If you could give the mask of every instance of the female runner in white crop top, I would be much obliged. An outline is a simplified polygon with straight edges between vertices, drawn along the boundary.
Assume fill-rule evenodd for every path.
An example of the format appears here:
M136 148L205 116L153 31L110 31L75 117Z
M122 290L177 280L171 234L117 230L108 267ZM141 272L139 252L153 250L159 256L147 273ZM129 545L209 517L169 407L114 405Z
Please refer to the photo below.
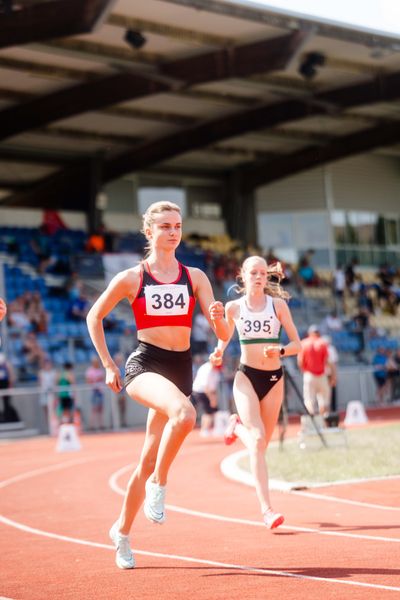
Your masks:
M239 437L249 451L251 471L255 481L257 494L261 507L264 522L270 530L283 523L284 519L282 515L273 511L269 495L268 474L265 453L278 418L283 396L283 385L281 357L297 354L301 348L300 340L286 301L289 295L280 288L279 283L283 276L279 262L270 269L263 257L253 256L244 261L240 274L243 285L242 290L244 294L240 299L228 302L225 309L231 338L236 325L241 347L240 365L234 379L233 392L238 414L232 414L225 436L225 443L230 444ZM214 365L221 365L223 353L229 342L219 340L216 348L209 358ZM280 333L282 325L291 341L285 346L280 346ZM275 278L275 284L269 280Z

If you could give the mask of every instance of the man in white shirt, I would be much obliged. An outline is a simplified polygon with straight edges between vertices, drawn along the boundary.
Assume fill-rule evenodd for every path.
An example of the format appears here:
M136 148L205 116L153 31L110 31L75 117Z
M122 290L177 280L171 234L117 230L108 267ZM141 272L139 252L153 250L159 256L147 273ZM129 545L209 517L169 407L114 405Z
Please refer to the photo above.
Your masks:
M193 381L193 385L192 400L194 405L202 409L201 420L200 435L205 437L210 435L213 427L213 415L218 409L218 388L220 380L220 369L213 366L208 360L200 366Z

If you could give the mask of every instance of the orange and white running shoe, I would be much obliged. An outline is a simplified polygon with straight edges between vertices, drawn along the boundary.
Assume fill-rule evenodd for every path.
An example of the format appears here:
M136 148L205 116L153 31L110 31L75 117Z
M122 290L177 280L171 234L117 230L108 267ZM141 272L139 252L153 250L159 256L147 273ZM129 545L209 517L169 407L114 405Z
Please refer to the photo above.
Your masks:
M268 529L274 529L281 525L284 521L284 518L282 514L273 512L273 509L269 508L263 514L263 518L264 522Z
M236 440L238 436L234 433L235 428L238 423L241 423L240 419L238 415L234 413L230 417L229 423L225 431L224 436L224 440L226 445L230 445L234 443Z

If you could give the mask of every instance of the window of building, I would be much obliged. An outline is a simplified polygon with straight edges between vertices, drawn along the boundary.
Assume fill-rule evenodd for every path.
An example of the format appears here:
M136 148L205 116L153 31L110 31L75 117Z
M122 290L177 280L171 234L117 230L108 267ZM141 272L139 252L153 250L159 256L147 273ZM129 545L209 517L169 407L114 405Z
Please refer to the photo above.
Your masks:
M217 219L221 218L222 214L221 208L220 204L211 202L199 202L193 201L191 205L191 210L192 216L196 218L211 219Z
M181 210L182 218L185 218L187 213L187 206L185 189L174 187L164 187L140 187L138 191L138 209L140 214L144 214L148 207L153 203L161 201L168 201L177 204Z

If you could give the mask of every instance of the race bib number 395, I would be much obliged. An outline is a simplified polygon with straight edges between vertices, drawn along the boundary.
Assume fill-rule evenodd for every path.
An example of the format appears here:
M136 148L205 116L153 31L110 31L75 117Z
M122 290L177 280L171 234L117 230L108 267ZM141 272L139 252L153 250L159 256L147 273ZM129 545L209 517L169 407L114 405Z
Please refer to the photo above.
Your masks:
M146 285L144 290L146 305L146 312L148 315L155 316L174 315L175 316L188 314L189 308L189 295L187 285L171 284L165 284L161 286Z

